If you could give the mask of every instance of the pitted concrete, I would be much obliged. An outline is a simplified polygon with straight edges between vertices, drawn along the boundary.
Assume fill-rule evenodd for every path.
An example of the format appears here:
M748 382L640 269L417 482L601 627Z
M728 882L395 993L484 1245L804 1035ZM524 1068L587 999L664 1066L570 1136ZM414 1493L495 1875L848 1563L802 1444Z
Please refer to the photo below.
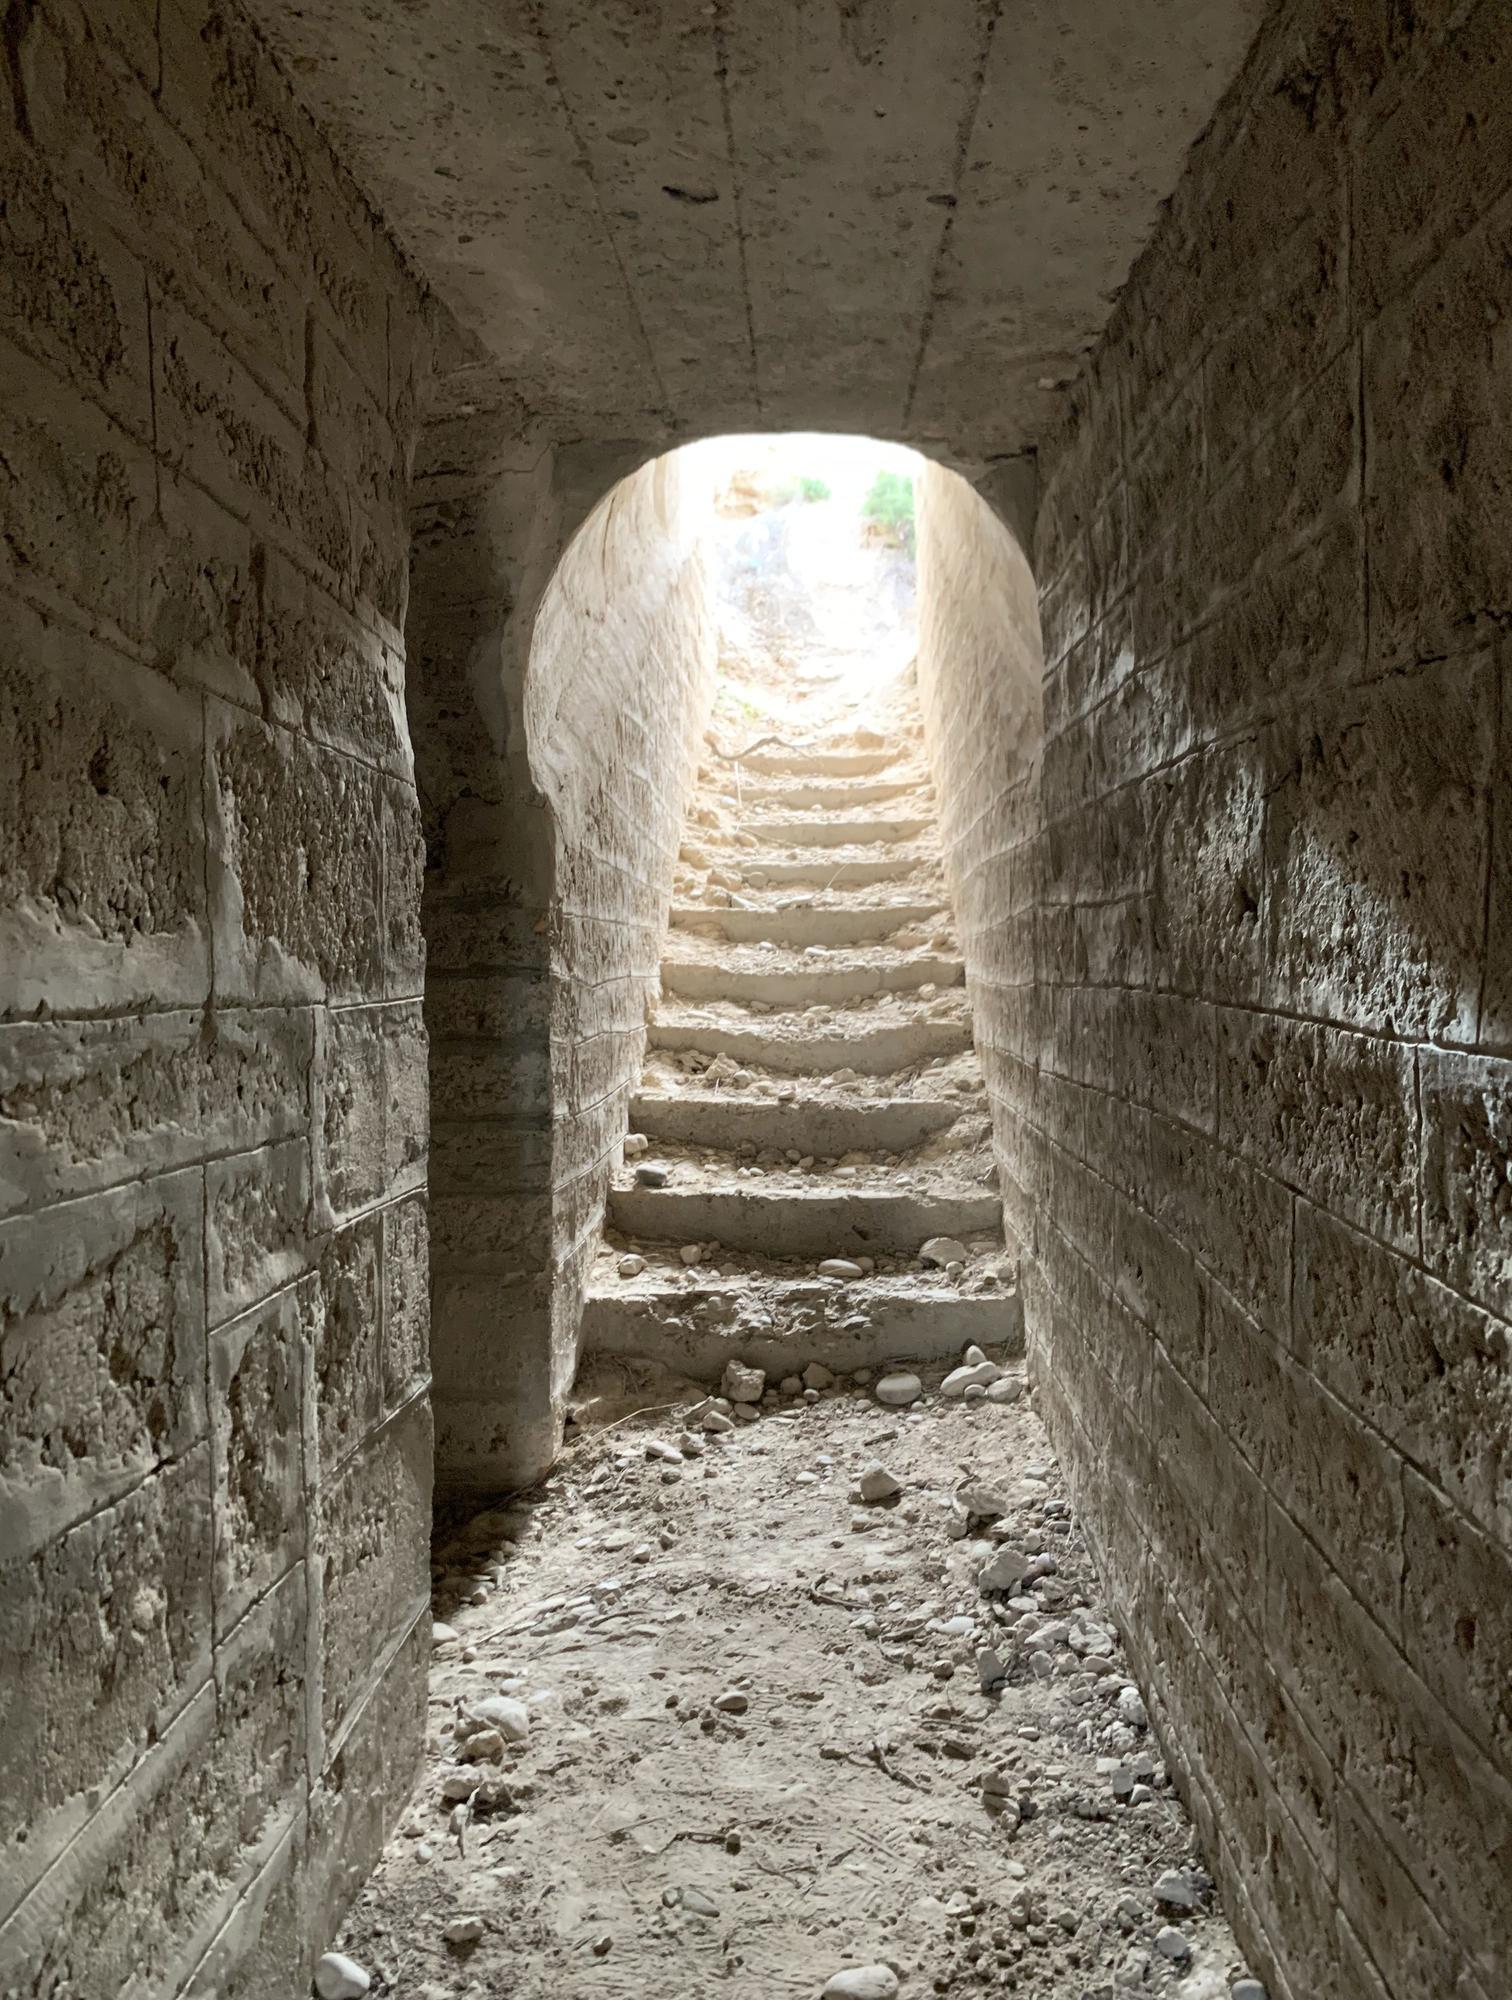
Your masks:
M638 437L651 446L694 435L754 429L830 428L903 438L976 465L1033 447L1059 403L1264 10L1260 0L945 0L920 8L879 0L791 8L771 0L680 0L661 9L552 0L481 17L465 0L379 0L358 10L339 0L253 0L253 8L316 117L476 347L478 393L492 374L564 437Z

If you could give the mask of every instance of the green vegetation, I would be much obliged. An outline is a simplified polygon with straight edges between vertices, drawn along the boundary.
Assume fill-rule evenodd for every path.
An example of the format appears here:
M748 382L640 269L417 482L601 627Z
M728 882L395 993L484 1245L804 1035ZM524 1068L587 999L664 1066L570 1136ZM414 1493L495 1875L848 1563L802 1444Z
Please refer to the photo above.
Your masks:
M799 497L806 502L817 502L831 498L831 489L825 481L819 478L807 475L799 477L798 485Z
M862 504L862 516L871 537L913 555L915 549L914 483L911 476L887 470L879 470Z

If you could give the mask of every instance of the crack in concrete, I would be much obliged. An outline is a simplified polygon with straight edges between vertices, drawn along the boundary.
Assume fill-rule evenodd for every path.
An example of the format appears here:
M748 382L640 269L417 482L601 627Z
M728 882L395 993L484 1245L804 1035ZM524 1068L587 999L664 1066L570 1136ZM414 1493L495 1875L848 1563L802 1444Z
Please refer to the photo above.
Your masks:
M902 408L901 427L905 434L911 423L924 360L932 336L944 265L952 237L965 168L985 86L986 73L995 32L1001 15L1003 0L983 0L975 63L962 115L958 123L949 194L951 203L942 210L944 218L931 267L918 340Z

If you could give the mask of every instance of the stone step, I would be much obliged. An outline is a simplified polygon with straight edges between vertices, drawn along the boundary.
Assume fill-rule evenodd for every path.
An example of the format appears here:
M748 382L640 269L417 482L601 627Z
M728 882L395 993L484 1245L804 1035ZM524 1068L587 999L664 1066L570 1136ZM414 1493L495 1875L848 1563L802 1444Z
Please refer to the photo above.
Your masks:
M824 785L798 782L742 785L741 804L781 806L792 809L839 810L883 803L919 790L929 780L921 778L899 778Z
M582 1324L584 1350L598 1354L651 1355L697 1380L717 1382L731 1356L765 1369L773 1381L816 1360L838 1374L894 1363L958 1360L967 1345L977 1344L1001 1362L1016 1359L1024 1352L1021 1305L1012 1287L961 1294L943 1280L911 1276L844 1282L803 1275L774 1275L774 1266L724 1256L718 1280L648 1252L646 1272L629 1282L615 1276L619 1250L602 1253L590 1280ZM758 1321L749 1313L753 1296L766 1308Z
M972 1046L969 1020L937 1021L925 1019L864 1025L833 1021L818 1024L788 1022L788 1033L781 1033L781 1015L744 1024L711 1022L667 1005L657 1011L648 1028L648 1045L653 1048L716 1055L725 1053L737 1062L755 1064L784 1074L827 1073L847 1066L863 1074L884 1074L922 1066L935 1058L964 1054Z
M855 904L837 908L722 909L680 905L671 912L671 930L718 934L735 943L766 941L794 947L816 942L846 947L884 939L905 928L940 928L948 923L943 898L935 902Z
M894 1097L833 1101L801 1093L787 1103L743 1092L694 1089L638 1093L631 1103L630 1129L661 1145L736 1148L746 1142L759 1149L796 1147L820 1157L836 1157L851 1152L904 1153L949 1128L966 1114L981 1114L986 1101L979 1096L930 1098Z
M933 821L925 817L893 818L882 817L829 819L804 817L793 819L748 819L747 828L762 844L795 848L861 846L915 841L932 829Z
M611 1188L608 1198L609 1225L623 1234L671 1244L715 1241L734 1250L778 1257L914 1256L929 1237L995 1234L1000 1226L999 1196L986 1190L971 1192L950 1188L911 1192L859 1185L769 1188L756 1181Z
M688 999L751 1001L801 1006L819 1003L840 1004L884 992L907 992L929 983L946 989L963 982L963 961L930 955L903 957L881 962L822 957L768 966L732 965L670 955L661 964L662 992Z
M758 861L748 850L742 865L753 872L763 872L768 883L833 887L854 887L904 881L925 869L938 870L940 864L937 852L908 848L874 858L836 857L825 854L823 850L787 854L769 859L763 854Z
M775 775L792 775L801 777L871 775L884 770L902 754L902 746L859 750L763 750L730 761L742 770Z

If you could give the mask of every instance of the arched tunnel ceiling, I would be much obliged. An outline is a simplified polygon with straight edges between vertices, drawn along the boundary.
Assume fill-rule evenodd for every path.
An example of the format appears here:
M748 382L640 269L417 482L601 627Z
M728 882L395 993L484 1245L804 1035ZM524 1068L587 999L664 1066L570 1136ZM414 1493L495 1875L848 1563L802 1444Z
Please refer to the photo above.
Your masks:
M526 403L562 436L661 439L745 428L857 430L989 458L1034 444L1091 340L1264 12L1263 0L521 0L250 0L309 108L434 290Z

